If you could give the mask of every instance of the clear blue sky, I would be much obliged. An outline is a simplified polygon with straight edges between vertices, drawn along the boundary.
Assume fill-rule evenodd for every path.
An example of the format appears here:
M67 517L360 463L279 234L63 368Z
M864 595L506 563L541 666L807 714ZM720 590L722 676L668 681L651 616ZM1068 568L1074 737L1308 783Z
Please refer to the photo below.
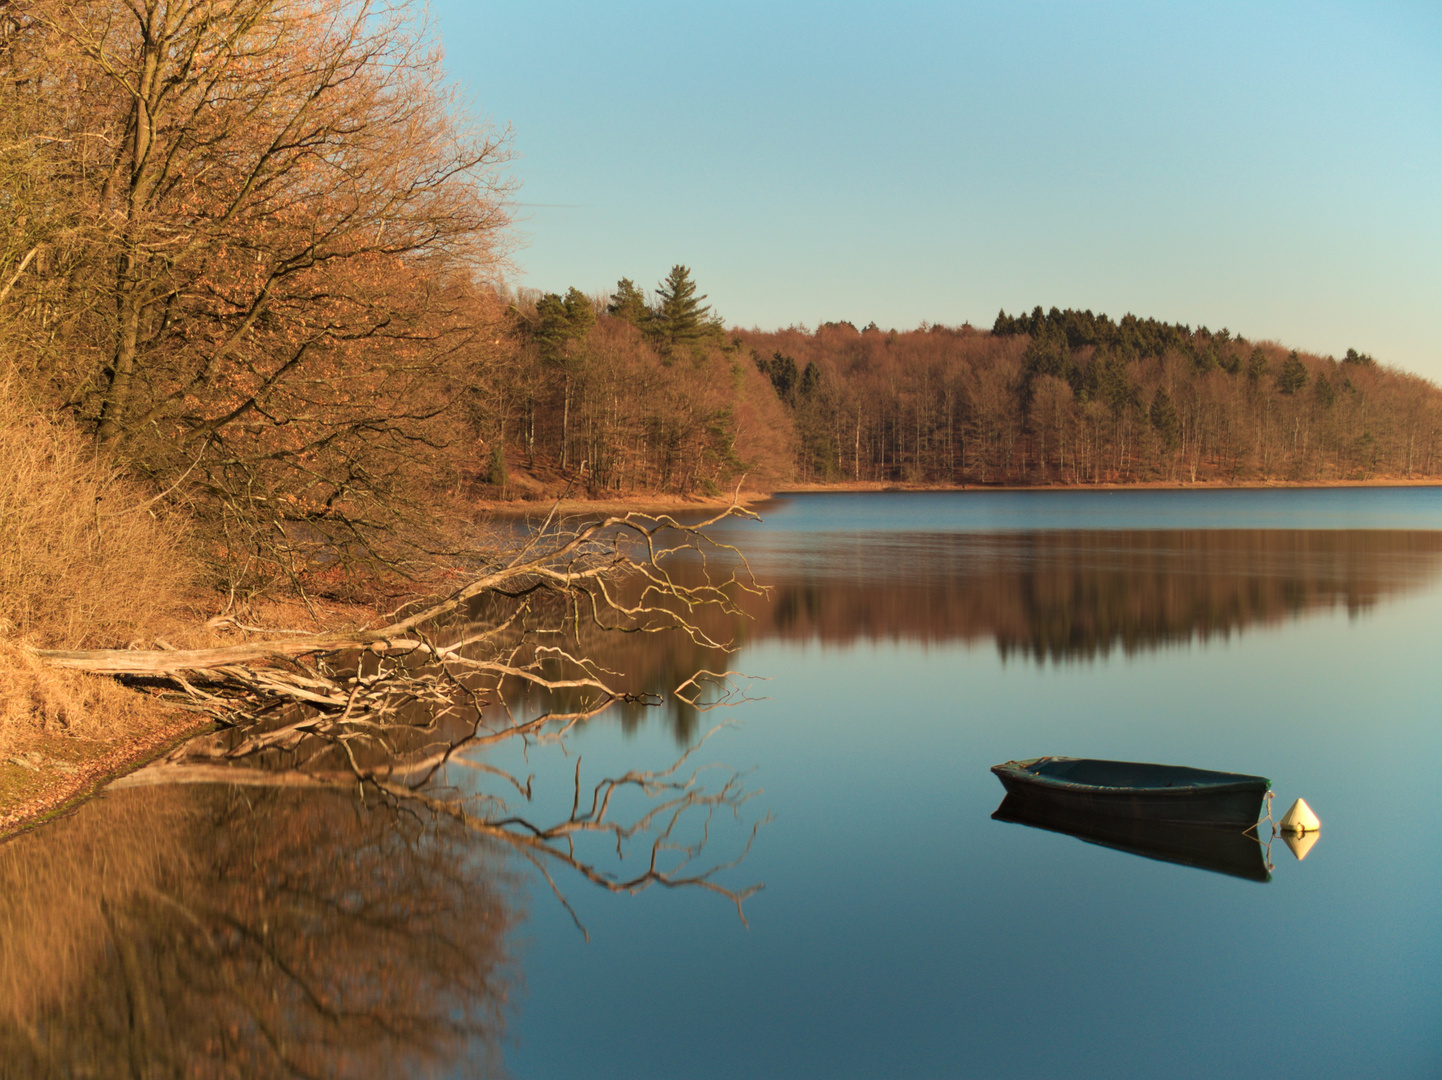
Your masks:
M904 329L925 321L990 326L997 311L1056 306L1155 316L1339 355L1350 346L1442 382L1442 4L1428 3L757 3L476 3L472 0L432 0L451 74L482 115L513 126L519 221L516 283L549 290L610 288L623 275L651 289L676 261L687 264L728 325L769 327L842 319Z

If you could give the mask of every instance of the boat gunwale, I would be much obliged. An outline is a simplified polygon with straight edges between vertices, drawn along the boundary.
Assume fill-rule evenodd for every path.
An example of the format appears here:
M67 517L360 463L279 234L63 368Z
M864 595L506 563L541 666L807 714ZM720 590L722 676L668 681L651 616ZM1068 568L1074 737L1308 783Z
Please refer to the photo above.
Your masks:
M1031 759L1015 760L992 766L990 770L1004 782L1009 779L1028 786L1061 792L1103 796L1136 797L1174 797L1193 798L1200 794L1224 794L1243 791L1270 790L1271 782L1267 777L1140 762L1106 762L1118 765L1139 765L1162 769L1174 768L1193 773L1210 773L1222 779L1169 786L1102 785L1077 782L1039 774L1031 769L1040 763L1055 761L1101 761L1105 759L1074 758L1055 756L1045 756Z

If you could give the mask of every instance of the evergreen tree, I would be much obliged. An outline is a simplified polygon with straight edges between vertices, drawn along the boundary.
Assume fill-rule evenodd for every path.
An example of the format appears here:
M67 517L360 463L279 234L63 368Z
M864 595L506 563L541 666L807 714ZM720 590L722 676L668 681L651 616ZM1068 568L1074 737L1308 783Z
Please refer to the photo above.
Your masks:
M639 328L644 328L653 315L643 294L630 279L622 278L618 283L605 312L610 316L622 319Z
M508 477L506 462L502 443L498 440L492 448L484 478L485 482L503 488L507 485Z
M1308 372L1295 350L1289 354L1283 365L1278 381L1278 386L1282 393L1290 395L1304 388L1308 381Z
M573 286L563 298L554 293L545 295L537 303L539 326L535 335L544 361L560 370L563 389L560 464L565 469L570 455L570 421L573 381L586 363L585 349L581 344L594 326L597 318L594 306L586 295Z
M1095 394L1107 403L1115 417L1120 417L1129 404L1135 403L1137 389L1129 382L1125 363L1119 358L1106 351L1098 351L1093 357L1088 374L1094 376Z
M700 303L708 297L696 294L696 286L687 267L677 264L657 289L658 304L651 325L652 332L668 347L696 346L720 338L719 320L712 317L710 306Z
M1038 375L1050 375L1061 378L1071 379L1074 366L1071 359L1068 340L1063 330L1057 324L1045 324L1022 356L1023 377L1027 385Z
M1149 415L1150 421L1167 450L1174 451L1180 443L1180 421L1175 408L1166 392L1159 388L1154 396Z
M797 381L797 366L794 359L776 351L769 365L768 374L778 396L789 405L793 403L792 391Z
M822 370L813 362L808 362L804 370L799 368L794 358L777 351L768 359L753 351L753 360L758 370L768 377L779 399L789 407L795 409L817 392L822 382Z
M563 306L569 328L573 337L584 336L595 324L597 316L594 305L589 297L573 286L569 288L563 302Z
M596 321L596 313L590 299L577 288L571 286L564 298L554 293L547 293L537 301L538 324L535 331L535 338L540 346L543 357L552 362L561 362L567 343L584 338Z
M822 375L820 368L813 362L808 362L802 374L798 390L801 397L810 398L820 386Z

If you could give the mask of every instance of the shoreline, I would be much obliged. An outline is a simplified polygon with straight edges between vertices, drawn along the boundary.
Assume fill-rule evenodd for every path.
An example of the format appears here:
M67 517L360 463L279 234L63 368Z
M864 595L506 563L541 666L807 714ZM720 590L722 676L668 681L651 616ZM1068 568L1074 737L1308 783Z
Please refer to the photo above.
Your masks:
M474 508L506 519L540 518L554 511L563 517L592 514L695 515L722 511L734 504L752 510L794 494L1051 492L1126 491L1199 491L1406 487L1442 487L1442 478L1382 478L1350 481L1281 481L1232 484L1212 482L1184 483L1152 482L1122 484L968 485L912 484L871 481L782 485L773 490L741 490L727 497L640 495L630 498L538 500L480 500ZM70 763L62 772L52 768L30 779L39 786L0 810L0 844L40 826L102 794L109 783L139 769L181 743L212 728L209 720L174 714L174 721L120 740L94 758ZM8 768L11 763L0 761L0 769Z
M476 500L470 504L473 509L507 518L542 518L554 511L563 517L579 514L593 514L622 515L634 513L650 516L723 510L733 505L749 508L773 500L778 493L758 490L742 490L730 496L687 496L656 493L640 494L630 497L616 496L594 499L570 498L550 499Z
M770 497L794 494L869 492L982 492L1071 491L1075 492L1143 490L1175 490L1179 491L1325 489L1391 487L1442 487L1442 477L1423 478L1378 478L1362 480L1256 481L1235 483L1208 481L1185 482L1171 481L1106 482L1093 484L1048 483L1017 485L995 484L915 484L873 481L851 481L828 484L792 484L775 490Z
M542 518L554 510L560 515L641 513L650 516L680 512L720 511L734 504L749 509L791 494L818 494L945 492L966 493L1004 492L1203 491L1431 487L1442 487L1442 476L1421 478L1376 478L1356 480L1339 479L1304 481L1271 480L1233 483L1214 481L1143 481L1122 483L956 484L883 481L845 481L829 483L789 483L766 489L745 489L733 496L688 496L653 493L592 499L569 497L558 499L481 499L472 504L474 509L507 518Z
M22 800L0 811L0 844L6 843L49 822L65 815L102 794L112 781L136 771L183 743L214 728L210 719L188 717L189 721L148 732L133 739L122 739L98 757L70 767L69 771L59 772L52 768L42 778L39 788Z
M138 770L186 741L216 729L211 719L161 701L144 691L111 683L123 696L119 708L128 715L134 709L135 726L101 739L54 732L24 737L22 746L0 752L0 845L65 814L103 793L111 782ZM288 632L311 616L300 604L283 601L258 602L247 618L275 629L243 628L240 633ZM364 604L325 602L317 608L327 620L316 632L368 622L376 613ZM216 630L197 621L163 628L184 647L203 647L221 642ZM206 598L196 596L196 610L208 609ZM6 702L0 700L0 716Z

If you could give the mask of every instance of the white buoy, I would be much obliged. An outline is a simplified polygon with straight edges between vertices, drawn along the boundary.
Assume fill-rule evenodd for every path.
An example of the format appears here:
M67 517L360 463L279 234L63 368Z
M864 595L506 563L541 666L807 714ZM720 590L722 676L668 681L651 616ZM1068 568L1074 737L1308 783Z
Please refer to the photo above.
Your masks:
M1283 833L1295 833L1301 835L1318 831L1320 827L1320 821L1305 800L1298 798L1280 821L1279 828Z
M1302 833L1284 832L1281 837L1299 862L1305 859L1307 855L1320 838L1320 833L1316 831Z

